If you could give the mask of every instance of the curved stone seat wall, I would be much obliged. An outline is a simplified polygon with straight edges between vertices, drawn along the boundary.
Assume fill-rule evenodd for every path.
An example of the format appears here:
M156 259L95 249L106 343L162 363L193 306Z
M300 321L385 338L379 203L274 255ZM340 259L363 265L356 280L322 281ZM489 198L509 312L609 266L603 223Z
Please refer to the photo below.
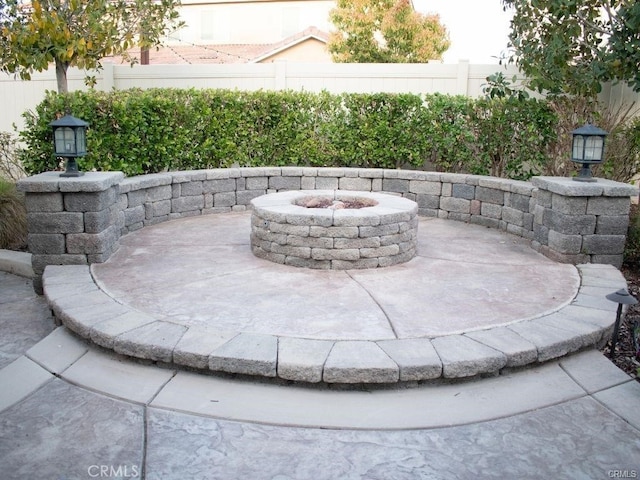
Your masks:
M58 172L48 172L21 180L17 187L25 192L28 215L29 243L35 275L34 288L41 293L41 275L46 265L85 264L104 262L117 249L119 237L145 226L183 217L249 209L251 199L265 194L289 190L348 190L382 192L403 196L417 202L420 215L473 223L502 230L531 240L533 248L556 260L575 264L606 263L620 267L629 220L630 196L637 195L637 189L626 184L600 179L595 183L574 182L567 178L535 177L529 182L462 174L399 170L344 168L258 167L171 172L126 178L119 172L88 172L80 178L61 178Z
M238 168L166 173L127 178L120 183L120 202L124 216L122 220L122 233L127 233L147 225L186 216L242 210L248 208L251 199L265 194L289 190L342 190L384 192L403 196L417 202L420 215L470 222L504 230L533 240L533 225L536 187L532 183L472 175L414 171L348 168L321 168L267 167L263 168Z

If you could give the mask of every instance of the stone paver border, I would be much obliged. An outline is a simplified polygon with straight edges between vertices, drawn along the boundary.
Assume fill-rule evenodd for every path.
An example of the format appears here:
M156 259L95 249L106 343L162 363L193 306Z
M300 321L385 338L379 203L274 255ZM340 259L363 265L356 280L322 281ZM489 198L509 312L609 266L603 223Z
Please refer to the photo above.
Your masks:
M588 350L519 372L462 384L426 385L422 388L380 389L376 391L355 389L337 391L278 385L225 378L172 369L167 369L125 360L118 356L92 348L64 327L60 327L0 371L0 383L8 388L0 389L0 412L10 408L58 378L75 386L128 402L160 409L206 417L284 426L315 428L394 430L440 428L488 421L524 413L590 396L594 398L636 428L640 428L640 417L630 405L637 401L640 385L614 365L597 350ZM384 405L384 415L380 415L380 405Z
M347 384L385 384L403 382L418 382L442 378L449 379L498 374L503 370L546 362L583 349L601 345L611 335L617 306L605 298L606 294L626 286L625 278L614 266L600 264L577 265L581 276L581 286L572 303L549 315L504 326L463 334L438 337L376 341L330 341L247 333L220 334L176 324L120 304L100 289L94 281L89 266L47 266L43 278L45 295L57 318L69 329L101 346L132 357L201 370L249 375L310 383Z

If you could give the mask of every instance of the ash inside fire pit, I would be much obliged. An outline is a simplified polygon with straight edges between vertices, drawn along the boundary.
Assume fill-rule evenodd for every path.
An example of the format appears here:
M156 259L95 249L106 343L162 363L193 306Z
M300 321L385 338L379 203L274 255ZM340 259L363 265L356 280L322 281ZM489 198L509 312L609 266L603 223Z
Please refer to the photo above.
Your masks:
M337 199L330 197L323 197L315 196L313 197L306 197L296 200L293 204L306 208L323 208L336 210L341 209L359 209L378 205L377 200L366 198L357 198L359 197Z

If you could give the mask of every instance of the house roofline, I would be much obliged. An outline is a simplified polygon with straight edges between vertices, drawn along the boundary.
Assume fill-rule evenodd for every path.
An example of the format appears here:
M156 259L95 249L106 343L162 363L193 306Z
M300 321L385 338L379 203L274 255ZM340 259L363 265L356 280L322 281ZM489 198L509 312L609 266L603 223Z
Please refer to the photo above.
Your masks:
M315 34L310 34L276 48L257 57L246 63L259 63L264 60L277 54L293 47L310 39L314 39L326 44L327 40Z

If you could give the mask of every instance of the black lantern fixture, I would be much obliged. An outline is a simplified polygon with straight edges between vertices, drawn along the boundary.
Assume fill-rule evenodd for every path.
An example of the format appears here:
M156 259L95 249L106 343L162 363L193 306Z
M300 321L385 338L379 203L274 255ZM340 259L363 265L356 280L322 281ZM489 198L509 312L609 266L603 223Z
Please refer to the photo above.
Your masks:
M86 133L89 123L68 114L61 118L50 123L53 130L54 142L54 149L56 157L61 157L66 158L66 171L60 174L61 177L78 177L83 175L84 173L78 170L76 158L81 157L86 155Z
M608 132L587 123L586 125L573 131L572 134L572 161L583 165L577 176L573 177L573 180L585 182L596 182L596 179L592 177L590 166L593 164L599 164L603 162L604 158L604 153L605 139L608 134Z
M635 298L626 291L628 290L622 289L606 296L607 299L618 304L616 319L611 341L611 345L609 354L610 358L613 358L616 344L617 344L619 330L623 305L633 305L639 302Z

